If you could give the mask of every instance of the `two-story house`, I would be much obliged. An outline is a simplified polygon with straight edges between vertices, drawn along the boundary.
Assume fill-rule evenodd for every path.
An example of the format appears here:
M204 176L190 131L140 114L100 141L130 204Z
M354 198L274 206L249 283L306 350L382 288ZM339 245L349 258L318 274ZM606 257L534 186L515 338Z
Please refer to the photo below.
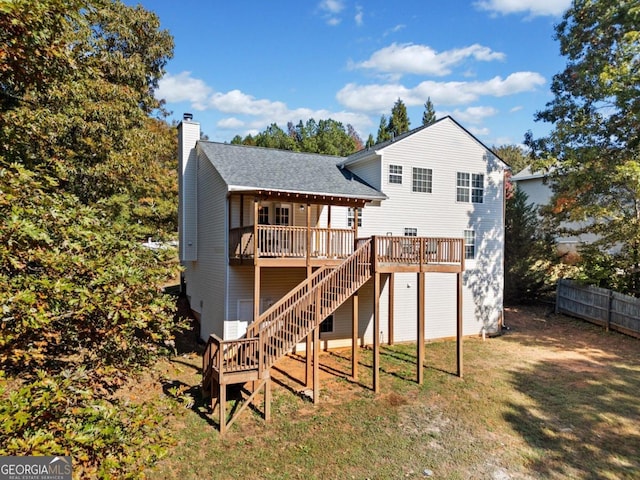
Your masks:
M421 382L424 339L458 337L459 352L458 369L461 374L461 336L495 332L502 321L504 218L504 162L449 116L345 158L201 141L199 125L187 115L179 127L180 212L179 217L180 254L190 306L200 321L200 336L209 342L204 362L205 382L224 410L224 384L262 379L268 383L268 370L279 357L293 348L352 346L355 359L358 345L373 345L375 352L381 342L418 342L418 378ZM374 357L374 390L378 389L377 365ZM308 365L318 368L308 353ZM317 375L313 375L316 399Z

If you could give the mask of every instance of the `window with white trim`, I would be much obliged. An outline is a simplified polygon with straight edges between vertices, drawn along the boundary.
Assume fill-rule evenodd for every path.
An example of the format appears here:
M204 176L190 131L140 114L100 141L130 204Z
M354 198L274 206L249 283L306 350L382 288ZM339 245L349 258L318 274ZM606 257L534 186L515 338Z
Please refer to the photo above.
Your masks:
M405 227L404 230L404 235L406 236L410 236L417 237L417 228L411 227Z
M459 202L470 203L483 203L484 187L484 174L471 174L464 172L457 172L456 189L456 200Z
M347 223L349 227L352 227L354 224L355 211L357 210L358 217L358 227L362 227L362 209L361 207L357 207L357 209L355 209L351 207L348 208L347 217Z
M403 167L399 165L389 165L389 175L388 180L389 184L402 184L402 181Z
M464 230L464 243L465 259L475 259L475 230Z
M413 192L417 192L432 193L432 170L427 168L413 167L412 190Z

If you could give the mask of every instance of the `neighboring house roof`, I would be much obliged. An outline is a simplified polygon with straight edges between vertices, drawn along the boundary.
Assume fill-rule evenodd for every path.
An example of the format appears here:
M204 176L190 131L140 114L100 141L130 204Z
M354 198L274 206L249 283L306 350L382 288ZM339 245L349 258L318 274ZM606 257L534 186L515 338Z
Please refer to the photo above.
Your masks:
M370 201L387 199L386 195L371 186L347 169L338 166L345 161L343 157L304 153L250 146L225 144L216 142L200 141L198 147L216 169L228 187L229 191L266 191L297 193L304 195L336 196L355 199L364 199Z
M428 125L425 125L415 128L387 141L376 144L368 148L365 148L349 156L344 163L345 166L357 162L362 159L368 157L373 153L377 154L378 152L391 145L396 143L405 138L439 123L446 121L450 121L470 136L470 137L484 148L490 152L508 168L510 166L492 150L479 140L465 128L450 116L445 116Z
M541 170L533 172L531 166L527 166L522 170L515 175L514 174L511 178L512 181L520 181L536 179L544 178L548 176L550 172Z

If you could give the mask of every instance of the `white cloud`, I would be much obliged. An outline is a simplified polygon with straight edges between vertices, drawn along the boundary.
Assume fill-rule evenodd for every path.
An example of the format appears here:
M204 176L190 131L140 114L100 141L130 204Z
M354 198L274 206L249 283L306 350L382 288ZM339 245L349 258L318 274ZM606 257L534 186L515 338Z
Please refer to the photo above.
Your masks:
M391 34L399 31L407 27L406 26L405 24L398 24L383 33L383 37L385 37Z
M526 13L532 16L561 16L569 7L572 0L481 0L474 3L476 7L482 10L486 10L492 13L506 15L516 13Z
M412 88L396 83L361 85L354 83L350 83L344 86L336 95L337 100L346 107L355 111L378 113L388 111L391 105L400 97L407 106L422 105L429 96L435 105L459 105L473 102L483 96L501 97L534 90L545 83L545 79L539 74L535 72L515 72L504 79L498 76L486 81L466 82L447 82L425 81Z
M509 110L510 113L514 113L523 110L524 107L521 105L519 105L514 107Z
M208 87L204 81L191 77L191 72L185 71L176 75L166 74L159 81L158 88L155 93L156 98L160 99L164 99L168 102L181 102L186 101L191 102L195 109L202 110L204 106L203 104L212 91L210 87Z
M358 5L356 7L356 14L354 18L354 20L357 26L362 26L363 24L363 15L364 15L362 6Z
M394 43L389 46L374 52L368 60L354 64L355 67L373 70L388 73L407 73L440 76L450 74L452 67L461 63L468 58L472 58L478 61L487 61L502 60L506 57L504 53L493 51L488 47L477 44L462 48L439 52L426 45L408 44L398 44Z
M229 117L221 120L216 123L216 126L223 129L235 129L235 130L245 127L245 122L234 117Z
M341 0L322 0L318 6L321 10L326 11L332 14L336 14L341 12L344 8L344 2Z
M499 113L496 108L488 106L478 106L474 107L470 107L463 110L456 109L452 112L442 112L442 116L449 115L462 123L476 125L482 123L486 118L494 116ZM441 116L441 111L437 113Z
M327 24L331 26L335 26L339 24L342 19L338 16L342 11L345 7L343 0L322 0L318 5L318 9L323 12Z
M476 127L468 127L467 130L476 137L485 136L489 135L490 131L488 128L484 127L480 128ZM456 120L458 120L457 117Z

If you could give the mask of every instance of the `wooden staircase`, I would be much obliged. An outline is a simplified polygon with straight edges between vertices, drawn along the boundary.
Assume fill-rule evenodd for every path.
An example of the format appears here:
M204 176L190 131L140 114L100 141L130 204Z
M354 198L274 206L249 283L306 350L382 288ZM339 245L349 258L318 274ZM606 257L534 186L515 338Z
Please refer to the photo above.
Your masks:
M356 250L337 267L323 267L296 287L292 291L262 314L248 329L244 337L236 340L223 340L215 335L210 335L203 357L203 377L202 386L204 395L212 399L212 410L216 400L220 408L220 430L223 434L263 386L265 393L265 418L269 419L270 385L270 370L273 365L318 328L321 322L329 316L371 278L373 271L373 258L372 239L359 240ZM253 391L241 407L227 423L225 414L226 385L247 383L254 382Z

